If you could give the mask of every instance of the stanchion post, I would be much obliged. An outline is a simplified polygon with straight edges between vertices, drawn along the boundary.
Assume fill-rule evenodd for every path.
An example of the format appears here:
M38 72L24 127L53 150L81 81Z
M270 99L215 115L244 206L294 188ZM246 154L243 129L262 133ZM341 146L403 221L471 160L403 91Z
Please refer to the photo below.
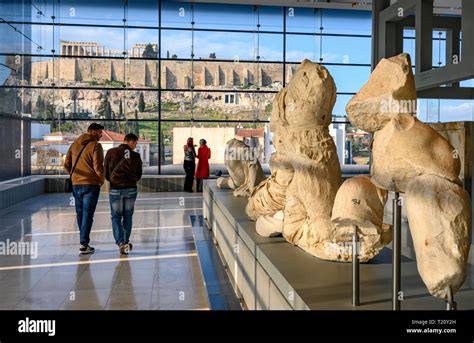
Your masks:
M360 302L360 283L359 254L359 248L358 250L359 243L359 239L357 229L359 228L355 225L352 226L354 230L352 240L352 302L353 306L359 306Z
M392 254L393 258L392 265L392 273L393 283L392 287L393 291L392 298L392 310L400 310L401 304L400 296L401 284L401 203L399 193L395 191L395 196L393 202L393 245Z
M448 311L457 310L457 304L454 300L454 296L451 285L449 285L447 289L447 309Z

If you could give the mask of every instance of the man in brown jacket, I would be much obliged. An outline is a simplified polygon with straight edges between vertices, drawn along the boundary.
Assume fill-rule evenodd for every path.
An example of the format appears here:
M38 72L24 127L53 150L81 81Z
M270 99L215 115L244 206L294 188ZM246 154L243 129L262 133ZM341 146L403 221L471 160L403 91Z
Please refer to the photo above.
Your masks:
M93 222L94 215L100 192L100 188L104 181L104 170L103 163L104 155L102 145L98 142L102 136L102 132L103 126L97 123L92 123L88 128L87 132L78 137L72 144L67 153L64 167L71 176L73 187L73 192L77 217L77 222L80 232L80 246L79 250L80 254L87 254L94 253L94 248L89 245L90 239L90 234ZM76 169L72 170L77 160Z
M111 210L111 216L113 232L116 244L118 245L120 254L127 255L132 249L132 245L129 240L132 229L132 219L134 211L134 206L137 196L137 181L142 177L142 161L139 153L135 152L138 141L138 137L134 133L129 133L124 138L123 143L119 146L108 150L105 159L105 177L110 183L109 199Z

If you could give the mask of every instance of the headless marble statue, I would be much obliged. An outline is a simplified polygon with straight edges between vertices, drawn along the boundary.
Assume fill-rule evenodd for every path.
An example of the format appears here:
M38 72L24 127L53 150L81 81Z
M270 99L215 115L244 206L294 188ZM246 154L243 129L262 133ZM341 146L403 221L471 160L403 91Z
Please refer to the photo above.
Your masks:
M346 110L352 124L362 130L374 133L372 171L372 180L380 189L405 193L402 210L406 211L416 255L418 270L430 293L436 297L447 298L449 287L454 294L459 290L466 277L467 262L471 240L471 205L468 193L463 188L459 178L460 166L459 156L449 142L429 126L419 121L415 116L415 106L409 105L416 102L416 91L409 54L401 54L394 57L381 60L368 81L347 105Z
M232 189L234 196L248 197L256 186L265 179L265 176L257 156L250 147L240 140L233 138L227 142L225 153L225 165L229 173L229 177L221 177L217 179L217 186L220 188Z

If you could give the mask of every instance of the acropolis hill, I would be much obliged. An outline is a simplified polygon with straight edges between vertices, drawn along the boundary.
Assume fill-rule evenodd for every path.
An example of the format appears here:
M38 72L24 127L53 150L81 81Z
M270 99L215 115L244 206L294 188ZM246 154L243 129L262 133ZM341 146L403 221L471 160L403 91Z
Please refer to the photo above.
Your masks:
M100 84L107 80L114 81L123 81L130 87L156 87L158 78L158 61L154 60L120 59L101 59L62 57L53 62L53 60L36 62L32 62L32 84L40 84L52 79L64 81L87 82L96 82ZM194 60L193 65L194 88L210 88L222 86L244 86L253 85L261 87L272 87L276 83L283 81L283 69L282 64L263 63L247 63L230 60L229 62L213 62ZM161 89L188 89L191 85L191 62L183 61L163 60L161 67ZM117 56L120 52L105 49L93 42L89 43L71 42L61 41L61 56ZM129 52L129 56L140 57L145 44L137 44ZM294 69L287 66L287 80L291 79ZM53 79L53 70L55 74Z

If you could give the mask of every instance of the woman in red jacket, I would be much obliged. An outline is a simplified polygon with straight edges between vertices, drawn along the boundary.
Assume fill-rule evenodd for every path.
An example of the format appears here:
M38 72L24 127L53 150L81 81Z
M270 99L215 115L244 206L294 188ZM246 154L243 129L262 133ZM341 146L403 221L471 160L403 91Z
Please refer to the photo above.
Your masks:
M211 152L210 148L206 145L207 143L205 139L200 139L200 146L198 150L197 158L199 159L195 174L196 180L197 192L202 192L203 179L208 178L210 174L209 165L209 160L211 157Z

